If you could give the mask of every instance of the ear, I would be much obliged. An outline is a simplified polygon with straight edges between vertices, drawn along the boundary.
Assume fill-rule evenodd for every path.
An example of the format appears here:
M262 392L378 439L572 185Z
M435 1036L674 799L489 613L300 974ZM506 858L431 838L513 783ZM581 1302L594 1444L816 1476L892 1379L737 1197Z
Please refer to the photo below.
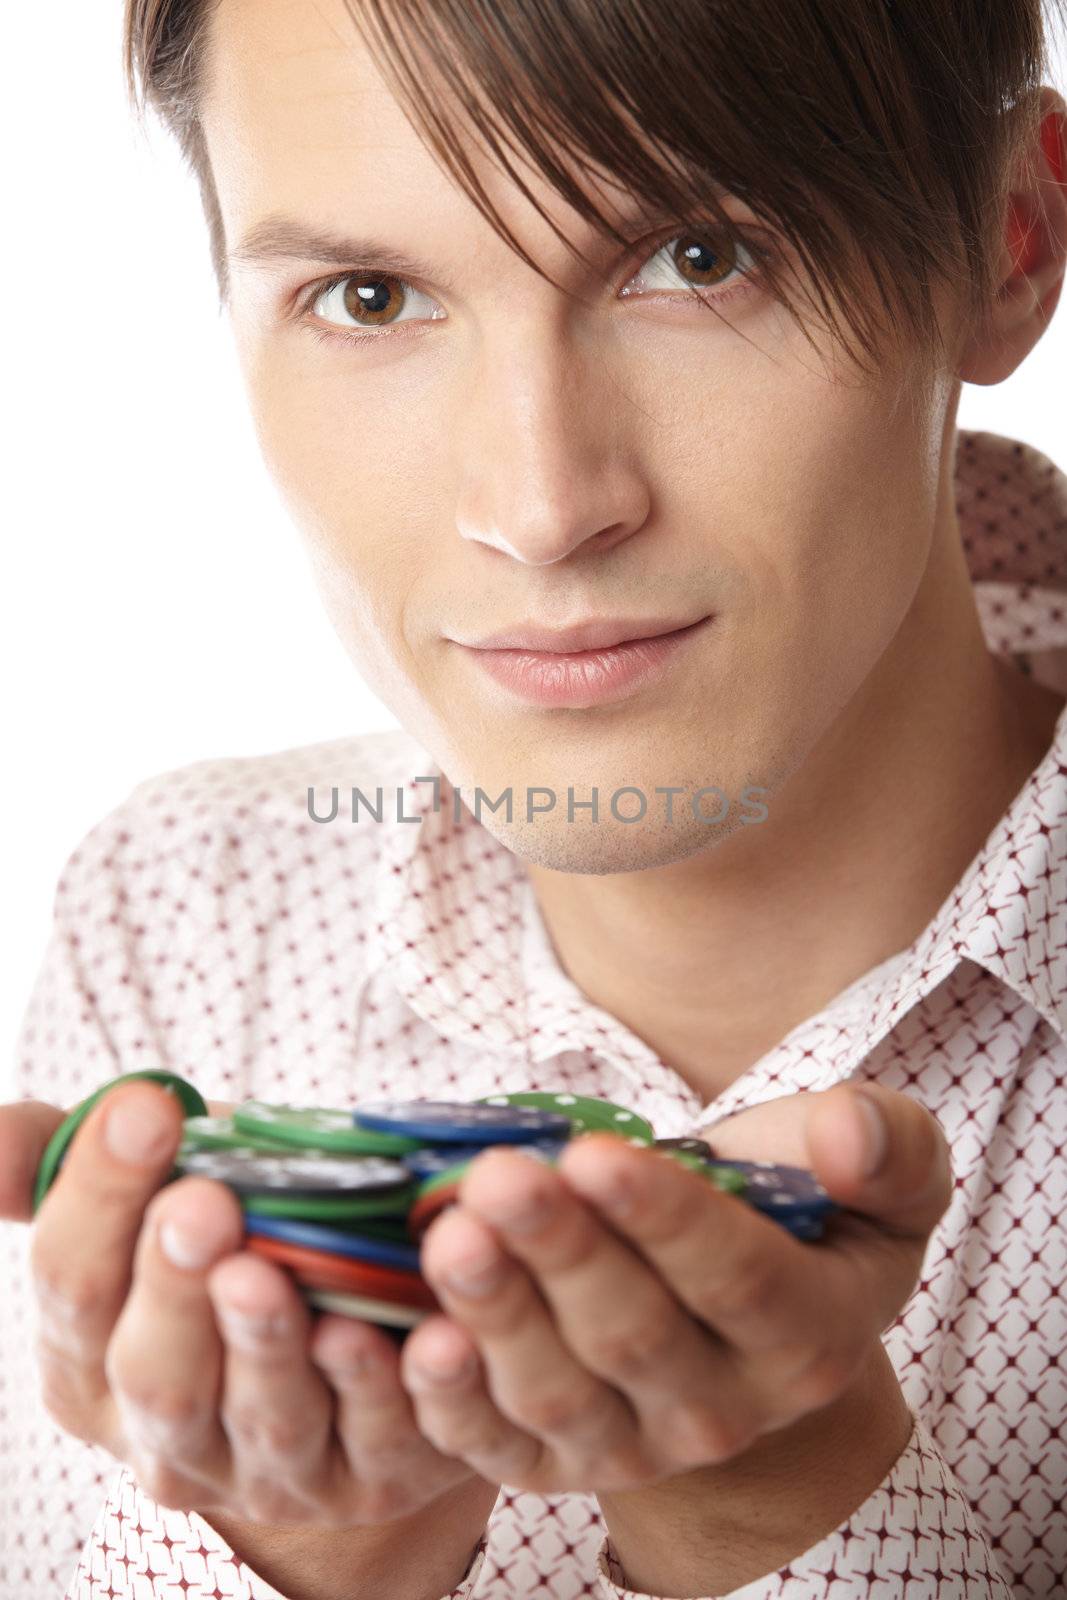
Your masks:
M961 349L957 371L960 380L978 385L995 385L1011 375L1039 341L1058 304L1067 265L1067 104L1057 90L1045 85L1040 91L1041 117L1039 133L1032 147L1021 153L1014 174L1004 220L998 288L986 332L966 340Z

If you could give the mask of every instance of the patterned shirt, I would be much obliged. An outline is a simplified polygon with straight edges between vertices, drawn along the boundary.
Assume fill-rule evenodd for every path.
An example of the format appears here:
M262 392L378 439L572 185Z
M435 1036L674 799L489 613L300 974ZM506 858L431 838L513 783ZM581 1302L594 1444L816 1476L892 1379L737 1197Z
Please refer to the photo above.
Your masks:
M165 1066L192 1080L210 1100L260 1099L341 1106L387 1097L464 1098L539 1087L605 1097L641 1111L661 1137L692 1134L765 1099L869 1078L919 1098L939 1120L954 1150L955 1194L931 1239L916 1292L882 1337L915 1420L910 1441L882 1484L829 1536L728 1600L837 1600L840 1596L1042 1599L1067 1592L1067 1092L1067 709L1052 744L925 930L796 1027L708 1104L649 1046L583 994L559 966L523 865L467 809L434 808L434 759L403 731L354 736L263 756L202 761L147 779L79 842L57 882L52 932L22 1025L13 1092L69 1106L104 1080L143 1066ZM2 1228L9 1297L0 1367L0 1600L109 1599L277 1600L277 1591L247 1566L202 1517L161 1508L102 1450L65 1436L42 1409L32 1350L27 1227ZM1067 694L1067 477L1034 448L990 433L958 433L956 503L986 643L1059 692ZM520 1493L504 1485L454 1600L621 1600L630 1593L593 1495ZM345 811L352 786L371 799L380 785L388 798L383 823ZM343 798L333 823L311 819L308 789L321 816L334 786Z

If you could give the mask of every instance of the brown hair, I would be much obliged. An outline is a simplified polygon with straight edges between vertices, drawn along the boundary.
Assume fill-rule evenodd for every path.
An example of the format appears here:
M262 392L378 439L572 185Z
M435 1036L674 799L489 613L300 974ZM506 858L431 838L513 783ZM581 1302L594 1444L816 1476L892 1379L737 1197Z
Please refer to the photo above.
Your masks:
M873 366L887 333L928 354L943 347L932 292L937 281L963 290L967 326L982 327L995 293L1011 165L1018 150L1038 134L1038 92L1050 69L1045 10L1063 16L1065 0L673 0L396 0L344 0L355 27L428 148L512 249L551 283L494 212L444 111L449 103L463 108L466 136L477 136L545 217L502 150L508 134L559 195L599 232L622 244L623 238L564 167L552 142L581 166L590 163L626 189L652 218L721 227L724 238L763 250L758 273L810 339L789 286L783 240L792 248L811 286L802 292L811 312L855 358L839 316ZM209 226L212 259L222 305L228 300L227 245L198 111L208 86L208 27L218 0L125 0L124 65L129 94L143 125L146 105L157 113L197 177ZM726 215L712 189L743 201L771 233L753 232Z

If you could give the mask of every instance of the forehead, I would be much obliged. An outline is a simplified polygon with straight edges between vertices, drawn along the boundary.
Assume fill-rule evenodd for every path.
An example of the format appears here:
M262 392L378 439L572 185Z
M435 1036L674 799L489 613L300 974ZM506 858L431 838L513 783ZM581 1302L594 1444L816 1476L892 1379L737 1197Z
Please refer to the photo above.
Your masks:
M340 233L354 222L369 224L376 235L410 238L414 218L419 232L445 241L455 232L458 206L489 242L491 226L426 147L381 74L343 0L222 0L210 15L202 118L229 249L266 216L288 215ZM545 226L514 184L488 162L449 106L449 120L493 205L528 247L535 250L532 234ZM578 182L619 226L640 218L641 207L608 175L583 172ZM517 151L508 157L559 228L577 238L573 212Z
M203 123L220 198L232 213L253 217L276 205L301 210L320 193L375 203L396 190L398 173L409 173L429 159L376 68L341 0L222 0L212 13L207 42L207 70Z

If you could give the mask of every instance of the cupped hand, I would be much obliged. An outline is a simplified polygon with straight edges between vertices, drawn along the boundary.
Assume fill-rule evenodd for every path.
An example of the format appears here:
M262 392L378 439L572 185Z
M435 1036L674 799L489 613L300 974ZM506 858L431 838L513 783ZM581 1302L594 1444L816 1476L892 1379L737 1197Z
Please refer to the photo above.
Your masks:
M145 1492L167 1507L206 1514L218 1510L247 1521L340 1525L379 1523L413 1513L450 1487L475 1476L464 1463L443 1455L421 1434L399 1375L399 1351L388 1335L371 1325L328 1314L313 1319L285 1271L243 1249L243 1216L235 1195L221 1184L193 1176L166 1184L182 1132L181 1107L163 1088L142 1082L121 1087L103 1099L85 1119L35 1220L31 1259L37 1310L37 1347L44 1404L61 1427L127 1463ZM0 1218L29 1221L33 1180L43 1149L65 1113L36 1101L0 1107Z
M729 1155L810 1166L843 1210L829 1220L823 1240L805 1243L667 1155L597 1133L573 1141L553 1169L513 1151L489 1151L474 1161L461 1186L459 1203L436 1219L422 1244L422 1267L445 1308L408 1337L400 1366L423 1433L486 1477L535 1492L626 1490L745 1455L762 1437L822 1413L860 1384L871 1386L848 1414L907 1427L908 1412L878 1335L895 1319L917 1283L930 1233L950 1202L952 1179L948 1145L936 1120L916 1099L868 1084L886 1124L886 1149L877 1173L863 1177L867 1134L854 1087L790 1096L746 1113L746 1128L734 1128ZM478 1362L466 1376L441 1376L450 1363L474 1356ZM804 1430L815 1461L823 1459L817 1428Z

